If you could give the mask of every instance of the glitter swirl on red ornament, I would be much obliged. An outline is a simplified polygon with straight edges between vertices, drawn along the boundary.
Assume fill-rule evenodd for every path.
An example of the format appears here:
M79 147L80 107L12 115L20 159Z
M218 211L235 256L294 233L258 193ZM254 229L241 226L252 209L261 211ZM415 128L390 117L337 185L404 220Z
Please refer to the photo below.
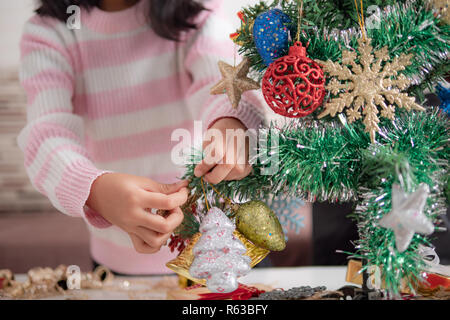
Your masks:
M306 49L300 42L296 42L290 49L288 55L278 59L269 66L262 81L262 91L266 101L273 111L286 117L295 118L305 117L315 111L318 107L322 105L325 94L325 77L322 69L318 64L306 56Z

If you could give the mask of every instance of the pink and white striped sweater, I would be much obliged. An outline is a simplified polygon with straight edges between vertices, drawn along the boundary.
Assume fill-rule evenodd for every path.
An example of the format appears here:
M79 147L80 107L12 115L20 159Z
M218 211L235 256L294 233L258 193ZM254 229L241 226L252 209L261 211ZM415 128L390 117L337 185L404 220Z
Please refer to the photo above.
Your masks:
M253 93L245 93L239 110L232 109L226 95L209 96L210 87L221 78L216 63L220 59L233 63L234 47L227 37L232 31L221 11L221 0L204 1L207 8L212 10L201 13L198 18L199 29L186 33L184 41L179 43L162 39L155 34L147 23L148 0L141 0L136 6L117 12L105 12L97 8L90 11L81 11L81 30L70 30L65 24L53 18L34 16L26 23L21 44L21 82L27 93L28 107L28 123L18 136L18 143L24 153L26 170L34 187L49 198L58 210L70 216L81 217L86 221L91 234L91 252L93 259L117 272L129 274L162 274L171 272L164 264L175 256L165 247L157 254L147 255L136 253L128 235L85 206L93 181L105 172L118 172L143 176L168 184L175 181L183 174L183 168L177 167L171 160L171 150L177 142L171 142L171 132L178 127L193 131L194 120L202 120L204 128L220 117L237 117L249 128L256 128L262 121L261 100Z

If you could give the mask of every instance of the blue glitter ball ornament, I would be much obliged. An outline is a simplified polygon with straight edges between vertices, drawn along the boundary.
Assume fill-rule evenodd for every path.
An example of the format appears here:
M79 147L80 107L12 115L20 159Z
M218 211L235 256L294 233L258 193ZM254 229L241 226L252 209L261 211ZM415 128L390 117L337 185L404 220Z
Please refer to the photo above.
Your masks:
M287 53L289 31L288 26L291 22L290 18L279 9L273 9L259 15L255 20L253 30L254 41L257 49L265 65L268 66L277 59Z
M437 93L441 101L441 103L440 108L445 112L450 115L450 87L448 86L444 86L440 84L437 87Z

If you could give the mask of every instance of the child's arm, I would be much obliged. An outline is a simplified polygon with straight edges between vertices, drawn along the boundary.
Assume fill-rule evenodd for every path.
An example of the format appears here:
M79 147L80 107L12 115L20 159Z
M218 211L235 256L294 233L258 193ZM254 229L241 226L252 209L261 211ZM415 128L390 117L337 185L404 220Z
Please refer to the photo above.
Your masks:
M140 253L154 253L166 242L172 232L183 220L183 215L179 207L187 200L187 181L172 185L163 185L146 178L109 172L96 168L83 144L83 119L74 113L72 101L74 95L75 77L75 68L69 51L58 28L64 30L65 26L50 19L36 17L27 23L21 43L22 61L20 73L21 82L27 94L28 104L27 112L28 122L20 134L18 140L19 145L24 154L26 170L34 187L48 198L58 210L70 216L82 217L95 228L105 228L114 224L128 233L136 250ZM149 208L170 210L171 214L167 218L147 212Z
M83 119L73 113L72 97L74 93L75 75L71 54L67 49L61 35L55 30L59 26L51 19L34 16L25 26L20 46L21 52L20 80L27 96L27 124L18 137L18 144L24 154L26 170L33 186L40 192L45 195L58 210L70 216L83 217L92 225L98 228L103 228L111 225L99 215L90 212L86 215L83 209L93 180L107 172L95 167L89 158L88 152L83 145Z
M218 183L223 180L236 180L244 178L251 172L251 167L248 163L248 144L245 144L245 149L243 150L225 143L226 129L257 129L264 119L261 101L254 92L247 92L243 94L241 102L237 110L233 108L226 94L220 95L210 95L210 90L221 78L218 66L218 61L223 60L231 64L236 60L236 65L240 62L237 49L228 36L233 31L221 9L222 0L214 0L205 3L211 11L204 13L200 19L199 29L191 39L189 39L185 64L193 79L193 84L189 93L189 104L195 118L201 120L205 129L216 129L223 133L224 141L205 142L203 146L211 148L224 157L212 162L207 159L197 166L195 172L196 176L205 176L206 180L214 184Z

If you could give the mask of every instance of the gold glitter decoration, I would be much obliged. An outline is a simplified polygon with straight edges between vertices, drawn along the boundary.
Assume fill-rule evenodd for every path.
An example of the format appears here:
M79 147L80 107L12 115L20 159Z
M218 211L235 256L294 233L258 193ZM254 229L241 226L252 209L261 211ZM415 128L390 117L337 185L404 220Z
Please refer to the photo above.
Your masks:
M450 6L449 0L431 0L430 2L432 6L440 16L441 21L445 23L446 24L450 24L450 15L449 4Z
M190 240L186 248L182 251L178 257L170 261L165 265L176 273L194 282L199 284L206 285L206 279L198 279L190 275L189 270L194 258L193 249L194 246L201 237L201 233L196 233ZM250 257L251 261L250 266L253 267L263 260L271 251L256 246L246 238L239 231L235 230L233 234L242 242L247 249L246 255Z
M244 236L258 246L265 249L273 251L282 251L286 246L285 236L282 228L277 216L275 214L263 201L250 201L239 206L235 216L236 218L236 227Z
M227 94L232 105L235 110L238 106L241 99L243 93L246 91L259 89L260 88L259 84L255 81L247 77L248 71L249 73L250 63L248 59L243 59L241 63L238 66L234 67L222 61L218 62L219 69L222 75L223 79L212 88L210 92L212 95L223 94Z
M330 76L334 77L326 87L332 94L338 96L325 103L325 109L318 117L319 119L329 115L334 117L345 109L350 124L362 118L361 111L364 116L363 122L373 144L375 140L375 135L380 130L379 126L378 107L381 107L381 116L388 119L394 120L396 107L403 108L408 111L413 110L426 110L416 103L415 99L402 91L409 87L410 81L402 74L398 76L398 72L404 70L411 62L412 55L403 54L391 60L387 46L373 53L373 49L370 38L358 39L359 47L359 58L356 52L348 51L342 51L342 64L329 61L317 61Z
M49 297L57 295L65 295L67 290L64 286L67 282L69 272L68 267L64 265L60 265L55 269L38 267L29 270L27 274L28 278L23 282L15 281L13 273L9 270L0 270L0 277L6 279L0 290L0 297L15 299L36 299ZM110 283L114 278L113 274L106 267L100 266L93 272L83 273L80 274L80 289L102 289L105 283Z

